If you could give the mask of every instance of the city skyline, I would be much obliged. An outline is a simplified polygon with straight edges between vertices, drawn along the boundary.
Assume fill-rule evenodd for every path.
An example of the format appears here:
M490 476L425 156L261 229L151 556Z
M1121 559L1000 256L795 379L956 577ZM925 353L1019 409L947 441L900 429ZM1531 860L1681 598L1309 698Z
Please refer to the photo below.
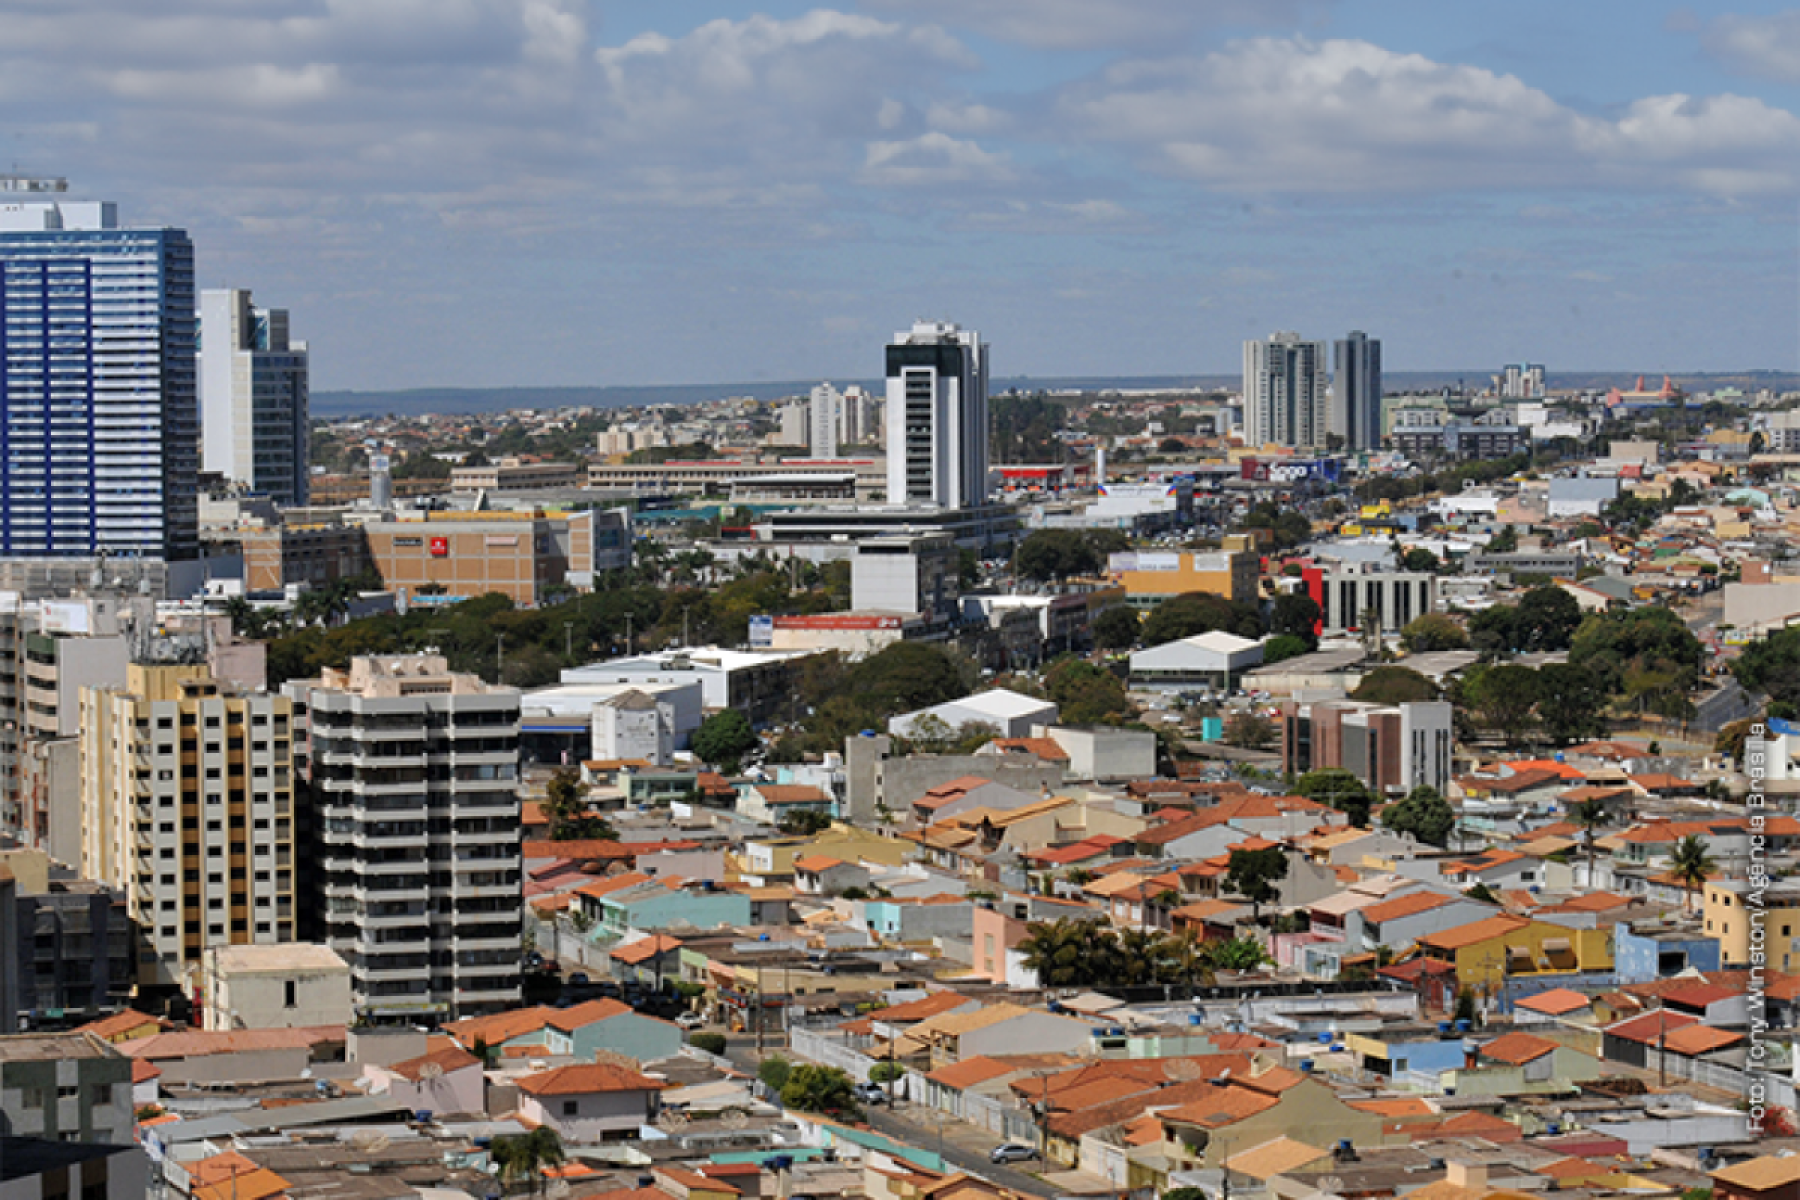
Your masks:
M1229 374L1242 342L1281 328L1329 338L1359 327L1380 335L1392 372L1526 361L1643 373L1795 368L1800 288L1792 228L1800 151L1800 12L1758 2L1703 16L1675 4L1442 8L1418 3L1135 0L1099 9L1059 3L874 0L810 10L801 4L616 6L570 0L471 0L421 23L410 2L320 6L285 0L248 11L188 0L148 12L99 0L74 6L29 4L0 31L16 170L71 178L72 196L118 200L131 223L179 226L194 236L197 283L278 297L309 335L317 389L664 384L871 376L878 339L914 318L959 320L999 347L995 376Z

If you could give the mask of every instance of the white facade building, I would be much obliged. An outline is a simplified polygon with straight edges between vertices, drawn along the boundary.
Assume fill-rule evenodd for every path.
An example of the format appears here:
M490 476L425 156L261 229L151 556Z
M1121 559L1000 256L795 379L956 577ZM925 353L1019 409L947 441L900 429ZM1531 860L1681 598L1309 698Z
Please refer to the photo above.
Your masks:
M449 670L442 655L356 657L347 671L327 669L319 679L286 684L307 739L304 754L297 751L313 804L309 917L320 924L315 936L350 962L352 989L359 1016L377 1023L472 1015L516 1006L520 998L519 946L522 924L522 866L517 787L520 717L519 692Z
M1267 341L1245 341L1243 379L1246 443L1254 447L1270 444L1312 448L1324 448L1329 424L1325 343L1303 340L1295 332L1275 332Z
M309 462L309 365L306 344L290 340L288 310L253 308L249 290L219 289L201 293L200 395L202 418L202 466L284 506L306 505L308 498Z
M203 1028L213 1031L295 1028L349 1025L354 1019L349 967L339 954L328 947L303 943L278 945L209 947L204 955L202 997Z
M887 499L890 504L930 504L945 508L970 508L984 503L988 493L988 349L975 333L944 322L917 322L910 331L898 332L886 351L887 422Z
M1383 426L1383 392L1380 339L1370 339L1363 331L1353 331L1335 343L1335 374L1330 407L1329 432L1343 438L1343 448L1354 451L1380 450Z
M851 439L841 438L844 410L844 396L829 383L821 383L812 389L808 406L809 444L811 456L817 459L836 459L839 441Z

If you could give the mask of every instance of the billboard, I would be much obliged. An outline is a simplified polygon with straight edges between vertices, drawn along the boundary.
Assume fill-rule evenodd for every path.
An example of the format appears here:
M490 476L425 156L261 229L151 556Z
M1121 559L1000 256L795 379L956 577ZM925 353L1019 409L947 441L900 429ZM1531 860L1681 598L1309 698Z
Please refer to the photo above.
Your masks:
M904 617L894 615L839 614L818 614L762 618L771 622L771 628L777 625L785 629L857 631L864 630L898 630L904 626ZM754 623L757 618L752 618L752 634L754 638Z
M748 629L748 642L752 648L770 648L773 642L774 617L766 615L754 615L749 618Z
M1306 481L1336 483L1340 476L1340 461L1335 459L1266 459L1244 458L1241 463L1241 478L1247 481L1291 484Z
M445 536L432 536L429 541L429 554L434 557L443 557L449 555L449 538Z
M1112 573L1137 572L1179 572L1182 568L1182 557L1179 553L1163 552L1122 552L1109 555L1108 570Z

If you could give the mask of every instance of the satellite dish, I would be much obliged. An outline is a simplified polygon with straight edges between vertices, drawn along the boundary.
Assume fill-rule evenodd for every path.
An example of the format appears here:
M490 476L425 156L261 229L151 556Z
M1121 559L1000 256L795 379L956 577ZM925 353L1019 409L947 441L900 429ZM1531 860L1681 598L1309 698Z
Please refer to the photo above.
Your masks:
M638 1060L620 1052L607 1049L595 1050L593 1061L600 1065L609 1065L636 1072L640 1065Z
M669 1131L676 1131L686 1128L690 1123L690 1119L686 1112L675 1109L664 1109L658 1114L656 1122L659 1128Z
M374 1154L386 1149L390 1144L390 1137L376 1130L361 1130L351 1136L348 1143L355 1149L366 1154Z
M736 1130L742 1130L750 1124L750 1116L745 1110L738 1108L731 1108L725 1110L721 1115L721 1122L727 1129Z
M1199 1063L1187 1058L1176 1058L1166 1062L1163 1069L1166 1077L1176 1082L1189 1082L1199 1079L1203 1073L1203 1069Z
M434 1080L441 1078L444 1073L443 1067L438 1062L426 1062L419 1067L418 1076L421 1081Z
M1343 1178L1333 1175L1329 1175L1320 1178L1317 1183L1318 1188L1321 1193L1336 1195L1344 1186Z

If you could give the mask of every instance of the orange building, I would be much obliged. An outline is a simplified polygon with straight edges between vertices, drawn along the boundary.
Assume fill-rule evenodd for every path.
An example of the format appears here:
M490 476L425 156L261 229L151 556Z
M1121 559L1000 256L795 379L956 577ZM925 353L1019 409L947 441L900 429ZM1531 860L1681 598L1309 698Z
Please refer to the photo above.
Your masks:
M1112 556L1109 568L1113 579L1123 587L1129 603L1140 608L1153 607L1169 597L1190 593L1210 593L1240 603L1257 603L1261 562L1246 535L1230 535L1224 539L1223 550L1125 553Z

